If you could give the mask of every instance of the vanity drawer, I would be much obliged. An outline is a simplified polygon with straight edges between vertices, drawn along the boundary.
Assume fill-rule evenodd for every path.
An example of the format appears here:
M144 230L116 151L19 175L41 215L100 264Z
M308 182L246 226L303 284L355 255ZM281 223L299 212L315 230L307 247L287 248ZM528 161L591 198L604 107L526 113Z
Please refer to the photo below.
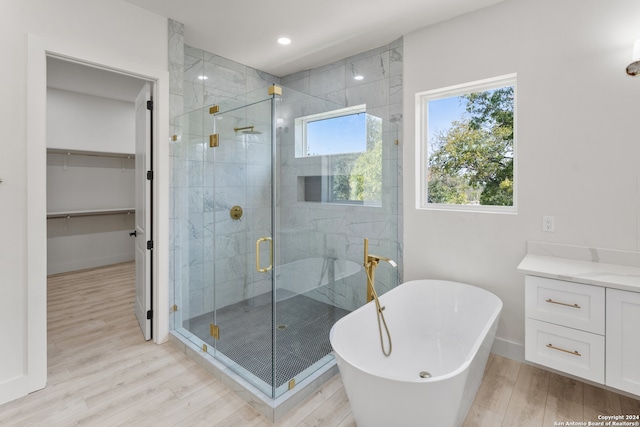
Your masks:
M526 319L525 338L525 356L526 360L602 384L604 383L605 351L605 343L604 336L577 330L531 319Z
M525 305L526 317L603 335L605 328L605 291L603 287L588 285L534 276L525 276Z

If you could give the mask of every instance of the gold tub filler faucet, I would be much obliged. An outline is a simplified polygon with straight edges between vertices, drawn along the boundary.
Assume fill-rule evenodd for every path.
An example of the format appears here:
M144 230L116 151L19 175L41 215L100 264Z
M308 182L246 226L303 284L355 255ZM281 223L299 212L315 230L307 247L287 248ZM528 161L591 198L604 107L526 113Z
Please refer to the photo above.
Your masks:
M387 257L370 254L368 252L368 239L364 238L364 266L367 277L367 302L375 301L381 348L384 355L389 356L392 350L392 343L390 334L384 315L383 311L385 307L381 306L375 288L375 271L378 265L379 261L386 261L393 267L397 267L396 262ZM385 349L382 330L383 325L389 342L388 350Z

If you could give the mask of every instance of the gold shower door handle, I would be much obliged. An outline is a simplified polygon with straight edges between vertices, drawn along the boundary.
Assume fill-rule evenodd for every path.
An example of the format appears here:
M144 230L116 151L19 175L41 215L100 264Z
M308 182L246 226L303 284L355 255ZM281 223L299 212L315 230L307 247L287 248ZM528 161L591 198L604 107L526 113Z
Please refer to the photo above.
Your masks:
M256 270L261 273L267 272L271 270L273 266L273 245L271 237L260 237L256 242ZM269 244L270 262L268 266L263 268L261 267L260 252L260 247L262 242L268 242Z

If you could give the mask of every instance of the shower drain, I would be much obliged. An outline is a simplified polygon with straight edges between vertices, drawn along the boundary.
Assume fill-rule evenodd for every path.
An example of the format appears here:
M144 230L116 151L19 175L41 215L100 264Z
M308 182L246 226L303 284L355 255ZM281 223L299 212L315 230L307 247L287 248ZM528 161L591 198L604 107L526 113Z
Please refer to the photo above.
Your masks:
M287 325L280 324L282 325L278 325L277 328L277 329L282 330L286 329L287 327Z

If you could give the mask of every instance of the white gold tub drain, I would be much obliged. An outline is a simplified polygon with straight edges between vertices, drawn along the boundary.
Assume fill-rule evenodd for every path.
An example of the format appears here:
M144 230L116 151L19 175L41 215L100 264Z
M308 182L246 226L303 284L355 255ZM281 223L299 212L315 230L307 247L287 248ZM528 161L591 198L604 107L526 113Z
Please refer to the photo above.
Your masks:
M421 371L419 374L420 378L430 378L431 376L431 374L429 372L425 371Z

